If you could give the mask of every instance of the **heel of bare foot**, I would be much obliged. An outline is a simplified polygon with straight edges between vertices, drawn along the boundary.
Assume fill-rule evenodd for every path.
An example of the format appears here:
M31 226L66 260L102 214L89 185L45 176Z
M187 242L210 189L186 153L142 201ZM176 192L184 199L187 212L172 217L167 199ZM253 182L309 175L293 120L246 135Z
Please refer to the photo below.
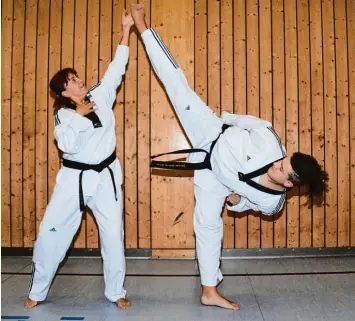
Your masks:
M37 306L38 302L30 299L30 298L27 297L25 301L24 306L25 308L30 309L35 308L33 307Z
M122 298L119 299L115 302L117 306L121 309L129 309L131 307L131 303L128 299Z
M239 310L239 306L236 302L232 302L226 299L221 296L216 292L216 293L208 295L202 295L201 298L201 302L203 305L210 306L215 306L227 309L234 310Z

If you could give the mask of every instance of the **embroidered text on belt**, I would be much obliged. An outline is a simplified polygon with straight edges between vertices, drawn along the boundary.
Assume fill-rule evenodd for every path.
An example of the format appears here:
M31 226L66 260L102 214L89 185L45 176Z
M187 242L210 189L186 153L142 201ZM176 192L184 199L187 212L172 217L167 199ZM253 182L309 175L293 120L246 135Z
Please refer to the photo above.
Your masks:
M209 152L203 149L184 149L162 154L154 155L149 158L153 159L165 155L175 154L205 152L206 154L205 158L202 162L196 163L183 162L175 161L158 161L152 160L150 166L150 167L155 168L171 169L184 170L196 170L207 169L212 170L211 164L210 160L212 151L216 143L220 137L225 131L228 128L232 126L223 124L221 133L218 136L212 143Z
M113 172L109 165L115 161L116 157L116 151L114 151L109 157L100 163L98 164L87 164L69 160L65 159L63 159L63 166L74 169L81 170L80 174L79 175L79 196L80 210L83 211L85 206L84 201L82 184L82 180L83 172L89 170L93 170L100 173L100 172L106 168L109 170L111 177L114 190L115 198L116 202L117 200L117 193L115 181Z

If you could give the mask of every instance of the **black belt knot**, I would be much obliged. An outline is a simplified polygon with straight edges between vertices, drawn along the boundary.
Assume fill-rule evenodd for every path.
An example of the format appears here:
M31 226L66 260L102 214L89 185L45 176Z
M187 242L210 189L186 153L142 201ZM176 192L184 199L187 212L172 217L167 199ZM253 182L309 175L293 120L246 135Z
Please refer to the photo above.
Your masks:
M85 206L84 202L82 182L83 172L89 170L93 170L99 173L106 168L108 168L111 178L114 190L115 198L116 202L117 200L117 191L113 172L109 165L115 161L116 157L116 151L114 151L109 157L100 163L98 164L90 164L82 163L65 159L63 159L63 166L81 171L79 175L79 196L80 210L83 211Z

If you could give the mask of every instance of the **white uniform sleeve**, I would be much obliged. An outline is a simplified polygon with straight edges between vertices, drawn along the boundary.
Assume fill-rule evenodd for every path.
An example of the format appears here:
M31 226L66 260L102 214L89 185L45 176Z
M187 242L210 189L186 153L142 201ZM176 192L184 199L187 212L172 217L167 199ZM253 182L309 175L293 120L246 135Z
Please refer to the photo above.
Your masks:
M113 102L116 97L116 90L121 83L123 75L124 75L126 70L126 66L128 62L129 54L129 47L120 44L117 48L114 59L110 64L105 74L101 80L101 84L106 90L109 95L109 99Z
M261 127L269 127L273 125L269 122L253 116L249 115L244 115L232 114L227 112L223 112L221 116L222 121L224 124L231 125L247 130L260 128Z
M73 154L77 153L84 147L85 147L95 130L90 120L74 112L64 110L60 110L57 114L55 118L55 125L54 134L58 144L59 149L68 154Z
M227 209L231 211L239 212L243 212L249 210L258 211L262 212L262 214L270 216L276 214L282 210L285 199L284 195L282 195L276 207L272 206L268 207L259 205L260 204L255 204L251 202L246 198L241 196L241 200L240 201L237 205L231 206L227 205Z

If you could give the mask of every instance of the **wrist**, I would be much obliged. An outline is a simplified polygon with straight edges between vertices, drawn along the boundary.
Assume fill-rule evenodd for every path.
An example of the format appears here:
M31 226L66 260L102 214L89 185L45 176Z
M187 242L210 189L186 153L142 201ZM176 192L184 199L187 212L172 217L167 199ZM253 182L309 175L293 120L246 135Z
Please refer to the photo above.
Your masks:
M132 26L123 25L122 28L123 33L129 34L131 27Z

